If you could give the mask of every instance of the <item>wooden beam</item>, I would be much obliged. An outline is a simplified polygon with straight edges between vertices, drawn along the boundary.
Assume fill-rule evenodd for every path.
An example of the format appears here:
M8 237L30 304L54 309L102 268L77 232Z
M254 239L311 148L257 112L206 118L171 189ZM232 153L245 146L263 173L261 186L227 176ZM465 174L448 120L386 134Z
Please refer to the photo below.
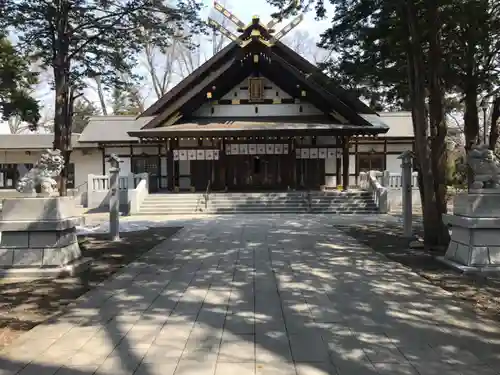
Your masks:
M234 58L229 60L213 73L209 75L190 91L176 101L168 108L162 113L157 115L157 116L145 125L144 125L142 129L151 129L157 127L167 119L174 113L177 112L187 103L202 92L203 93L206 88L213 84L214 81L220 77L225 73L231 69L240 69L236 66Z
M189 88L190 85L194 85L199 80L203 78L211 69L215 69L227 58L233 55L239 49L236 43L230 43L215 55L213 56L194 71L178 84L170 90L162 97L154 103L141 114L138 117L152 116L159 112L164 107L168 106L169 102L176 99L180 95Z
M241 28L241 29L245 27L245 24L237 17L232 13L229 11L222 5L216 1L214 3L214 9L221 13L223 16L232 22L239 28Z
M348 120L351 125L358 125L366 127L372 127L374 126L362 117L353 109L340 100L337 96L328 91L322 86L307 80L305 76L295 67L275 53L271 53L271 58L273 63L278 65L283 72L289 74L300 82L304 86L311 91L315 92L322 97L333 107L334 107L337 112Z
M388 142L386 137L384 140L384 146L383 150L384 154L384 161L383 166L384 172L387 168L387 162L388 146Z
M356 186L358 186L359 180L359 167L358 148L359 144L357 138L355 138L355 182Z
M320 85L333 94L337 96L348 105L353 108L357 113L378 114L370 108L356 97L336 84L316 66L282 42L277 42L274 46L273 51L280 56L295 66L300 70L308 75L308 80Z
M173 115L169 118L163 123L160 125L165 126L169 126L173 125L183 117L183 114L179 112L177 112L177 113Z
M297 25L301 23L304 18L304 14L301 14L295 18L280 31L273 36L269 41L271 45L273 45L281 39L297 26Z

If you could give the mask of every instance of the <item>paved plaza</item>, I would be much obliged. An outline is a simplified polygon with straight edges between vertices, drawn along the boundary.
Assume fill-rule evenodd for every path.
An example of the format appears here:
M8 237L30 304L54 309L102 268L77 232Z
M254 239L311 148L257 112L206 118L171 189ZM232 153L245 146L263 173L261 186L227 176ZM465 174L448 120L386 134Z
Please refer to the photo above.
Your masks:
M335 229L336 217L306 215L256 216L207 218L188 222L183 230L78 300L65 314L39 326L27 333L0 355L0 375L88 375L92 374L127 375L245 375L249 374L296 375L338 374L345 375L385 374L424 375L500 375L500 324L477 316L453 297L398 264L391 262Z

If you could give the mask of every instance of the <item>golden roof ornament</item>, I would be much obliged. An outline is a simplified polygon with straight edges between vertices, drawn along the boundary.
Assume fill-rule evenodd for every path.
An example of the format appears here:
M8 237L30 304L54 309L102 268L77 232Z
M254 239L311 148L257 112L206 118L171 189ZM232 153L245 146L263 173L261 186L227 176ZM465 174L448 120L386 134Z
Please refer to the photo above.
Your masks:
M208 19L208 25L219 32L223 35L243 48L253 40L256 40L269 47L274 45L292 30L301 23L304 18L303 12L278 32L274 33L274 26L283 20L280 18L276 18L272 20L265 25L262 24L258 15L253 15L252 20L247 26L236 16L215 0L214 5L214 9L223 15L227 19L236 26L237 31L241 35L237 35L210 17ZM297 7L299 2L297 0Z

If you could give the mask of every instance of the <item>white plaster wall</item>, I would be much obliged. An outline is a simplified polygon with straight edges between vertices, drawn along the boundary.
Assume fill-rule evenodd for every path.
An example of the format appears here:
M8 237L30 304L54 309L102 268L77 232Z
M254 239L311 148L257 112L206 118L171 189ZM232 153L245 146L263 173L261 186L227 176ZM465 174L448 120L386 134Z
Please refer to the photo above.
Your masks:
M121 162L120 165L120 171L119 176L127 176L132 172L131 169L131 158L129 157L120 157ZM105 175L109 175L109 170L111 167L110 163L105 160ZM101 171L97 174L102 174L102 166L101 167Z
M301 116L320 115L324 113L305 100L300 100L300 103L288 104L261 104L221 105L209 103L204 104L194 112L194 116L203 117L232 117L237 116L244 117L249 116L253 117L287 115ZM267 78L264 78L264 86L269 88L264 91L264 99L291 99L292 97L273 82ZM249 99L248 89L241 90L241 87L248 87L248 78L236 85L226 94L221 98L224 100L240 100ZM255 107L258 107L258 113L255 113ZM214 113L211 112L213 107ZM302 106L302 111L299 110Z
M387 148L388 152L398 152L411 151L412 149L412 144L411 142L407 142L409 143L403 144L397 143L399 144L394 144L388 143Z
M227 105L214 105L207 103L202 105L199 109L194 112L194 116L199 117L251 117L274 116L303 116L320 115L324 113L309 103L289 104L249 104ZM255 113L255 107L258 107L258 113ZM212 107L214 108L214 113L210 112ZM299 111L301 107L303 111Z
M71 155L70 162L75 164L75 187L79 186L87 181L88 174L102 174L102 156L100 150L96 149L86 149L87 154L80 150L74 150ZM14 164L29 163L35 164L41 156L42 150L30 151L17 151L19 150L12 151L0 151L0 163L10 163Z
M388 144L387 151L391 153L394 152L398 152L395 154L388 154L386 161L386 169L392 173L401 173L401 161L402 160L398 159L399 155L405 151L412 150L412 143L406 144Z
M401 161L402 160L398 159L398 155L394 155L390 154L392 155L387 155L386 164L386 170L392 173L401 173Z
M102 175L102 152L98 149L89 149L84 152L83 150L73 150L70 162L74 163L75 169L75 187L81 186L83 184L88 181L88 175L91 174Z
M287 99L292 98L288 93L283 90L277 85L267 78L263 76L264 80L264 86L272 88L264 91L264 99L272 99L276 98ZM247 77L237 85L234 86L227 94L222 97L222 99L227 99L231 100L236 99L249 99L248 89L241 90L241 87L248 87L249 83L248 78L250 77Z
M350 154L349 157L349 174L354 174L356 170L356 155L354 154Z

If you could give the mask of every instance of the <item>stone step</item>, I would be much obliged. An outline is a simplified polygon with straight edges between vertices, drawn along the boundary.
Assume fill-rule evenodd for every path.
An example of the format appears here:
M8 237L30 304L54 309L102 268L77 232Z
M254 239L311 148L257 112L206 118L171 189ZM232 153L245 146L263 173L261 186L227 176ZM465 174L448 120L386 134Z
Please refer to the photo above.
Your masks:
M316 191L311 193L303 192L244 193L213 193L208 196L208 203L204 194L200 193L168 194L152 194L145 199L140 210L141 214L190 214L195 213L220 214L249 213L253 214L262 213L310 213L365 214L377 213L378 209L369 192L359 191L340 192L336 191L326 192Z
M170 210L166 211L150 210L142 210L137 214L142 215L167 215L198 214L295 214L293 213L302 214L310 213L315 214L326 214L351 215L378 214L378 210L361 210L363 209L346 211L342 210L315 210L311 211L303 210L300 211L296 210L255 210L247 209L249 210L222 209L220 210L198 211L190 210L174 211Z

